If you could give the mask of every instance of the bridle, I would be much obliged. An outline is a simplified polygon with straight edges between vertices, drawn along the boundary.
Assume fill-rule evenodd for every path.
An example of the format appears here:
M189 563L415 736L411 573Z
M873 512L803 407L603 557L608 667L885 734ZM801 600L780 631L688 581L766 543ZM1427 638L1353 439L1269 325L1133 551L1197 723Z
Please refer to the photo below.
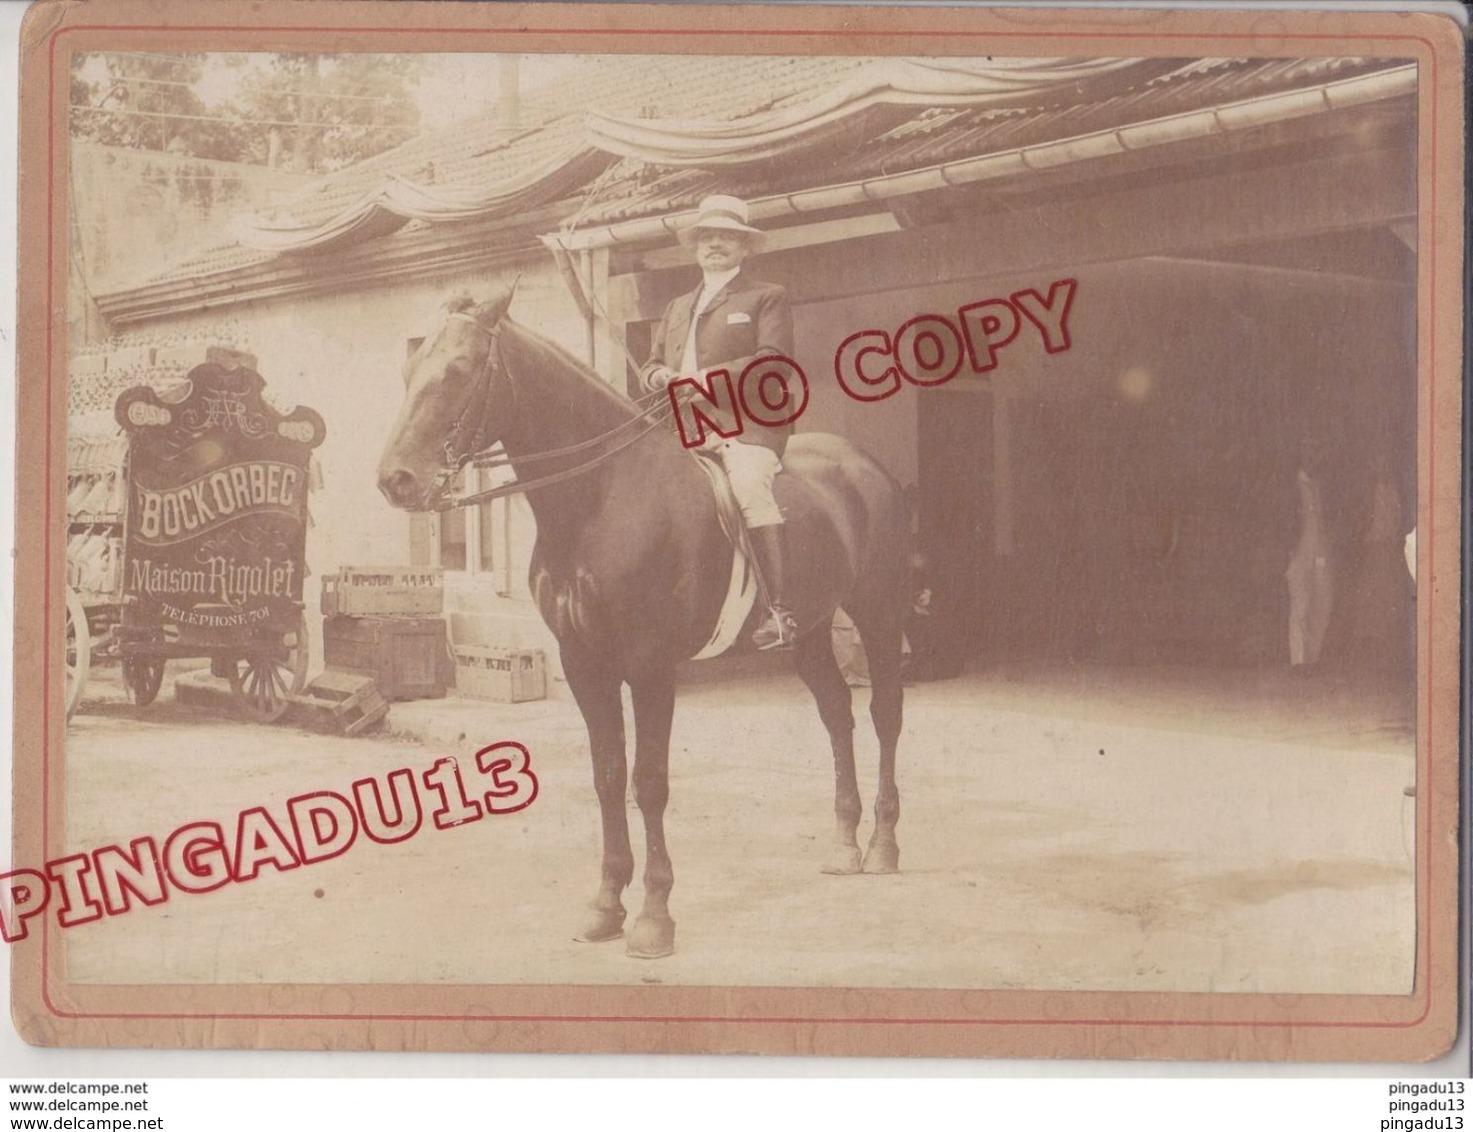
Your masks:
M487 432L486 418L489 407L489 392L493 381L505 368L500 349L501 323L488 329L470 314L455 312L447 316L446 321L459 320L467 323L488 339L486 358L477 373L464 409L452 425L443 443L444 464L436 476L435 488L442 489L468 463L481 453L480 445ZM473 413L478 415L473 429L466 425ZM509 381L510 392L515 400L515 385ZM461 438L468 435L469 443L461 444Z
M444 461L431 487L430 496L436 500L433 510L446 511L546 487L591 471L665 422L674 410L663 389L640 400L649 402L640 412L607 431L589 439L560 448L518 455L514 463L521 466L575 455L595 449L638 425L644 425L607 449L574 466L530 479L523 479L459 496L450 491L451 484L467 464L487 470L513 466L514 462L499 443L484 447L480 446L488 432L489 393L497 378L504 376L514 412L518 398L517 383L501 352L501 323L490 329L468 313L454 312L446 317L467 322L488 340L486 358L476 376L465 407L450 428L443 445Z

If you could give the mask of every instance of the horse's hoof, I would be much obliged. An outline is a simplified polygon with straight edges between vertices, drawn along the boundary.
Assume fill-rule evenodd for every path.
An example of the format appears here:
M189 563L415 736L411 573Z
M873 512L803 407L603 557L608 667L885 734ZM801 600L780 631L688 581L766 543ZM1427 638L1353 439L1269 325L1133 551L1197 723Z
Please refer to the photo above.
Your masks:
M870 874L893 874L899 872L899 853L898 846L893 843L886 845L871 845L864 857L862 867L864 872Z
M626 947L627 953L630 957L645 959L656 959L666 957L674 952L675 923L670 917L658 918L641 916L637 919L629 936Z
M828 875L857 875L861 870L861 855L857 846L840 846L834 852L829 859L822 867L821 871Z
M623 925L627 914L623 908L609 910L603 909L594 909L593 914L583 929L574 936L575 941L589 943L604 942L619 938L624 934Z

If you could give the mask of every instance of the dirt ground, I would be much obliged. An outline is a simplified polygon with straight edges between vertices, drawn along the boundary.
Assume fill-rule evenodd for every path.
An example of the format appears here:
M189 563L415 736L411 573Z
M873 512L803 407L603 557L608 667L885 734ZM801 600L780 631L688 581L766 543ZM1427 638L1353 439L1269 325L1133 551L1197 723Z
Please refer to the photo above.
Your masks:
M451 700L395 705L391 733L368 739L332 738L289 726L254 727L172 702L169 686L150 709L130 708L104 669L69 728L65 761L68 847L80 851L211 819L232 830L239 810L261 805L284 820L286 799L406 767L417 771L504 738L527 746L541 791L528 809L382 846L361 837L342 857L146 908L66 931L68 975L77 983L561 983L1187 991L1407 993L1414 943L1413 845L1415 772L1408 703L1378 684L1266 672L1000 671L908 688L900 761L900 875L837 877L820 874L832 829L832 778L826 737L803 687L791 676L763 671L683 687L677 707L667 828L676 871L677 954L658 962L627 959L621 943L579 944L571 939L598 879L599 824L579 716L566 698L509 706ZM867 835L876 761L863 688L854 698ZM625 901L638 911L638 880Z

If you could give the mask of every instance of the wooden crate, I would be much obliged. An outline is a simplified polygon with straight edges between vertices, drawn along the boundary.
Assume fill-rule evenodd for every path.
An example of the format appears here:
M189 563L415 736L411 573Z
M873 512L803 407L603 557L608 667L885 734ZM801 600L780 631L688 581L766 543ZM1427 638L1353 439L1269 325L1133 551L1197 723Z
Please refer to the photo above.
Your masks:
M464 645L455 647L455 686L459 695L498 702L511 703L545 699L547 692L546 658L541 650L500 648L491 646Z
M439 567L347 567L322 578L321 610L324 616L438 616L443 610L443 569Z
M443 618L369 617L338 616L326 618L323 625L324 663L331 668L372 677L382 695L389 700L443 698L453 675L449 654L447 623Z
M347 735L356 735L368 730L383 720L389 712L389 706L371 678L328 669L311 682L300 694L290 697L293 703L308 713L310 719L325 729L337 730Z

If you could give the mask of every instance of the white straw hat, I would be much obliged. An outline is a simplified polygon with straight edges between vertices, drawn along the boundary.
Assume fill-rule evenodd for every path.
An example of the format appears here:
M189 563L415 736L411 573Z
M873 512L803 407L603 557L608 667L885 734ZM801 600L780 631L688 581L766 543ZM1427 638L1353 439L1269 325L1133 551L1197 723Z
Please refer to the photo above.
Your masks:
M731 195L711 195L701 201L695 219L682 227L677 234L679 241L686 247L694 247L697 232L701 229L719 229L742 232L748 235L752 252L760 251L765 242L765 234L749 224L749 208L747 202Z

